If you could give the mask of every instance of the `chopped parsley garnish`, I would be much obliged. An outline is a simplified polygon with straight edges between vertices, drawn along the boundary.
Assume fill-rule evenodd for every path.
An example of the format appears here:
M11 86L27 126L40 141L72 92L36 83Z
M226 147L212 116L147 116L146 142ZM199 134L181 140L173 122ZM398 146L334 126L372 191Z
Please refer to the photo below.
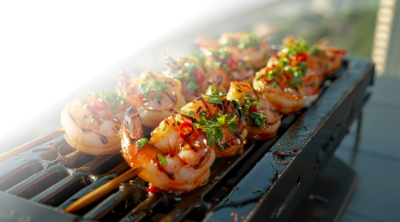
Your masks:
M239 49L252 48L250 47L258 49L259 45L261 41L257 36L252 33L246 33L244 36L239 39L238 38L238 43L237 48Z
M109 109L115 112L119 112L116 109L117 106L120 101L122 101L125 105L127 104L127 100L121 96L120 96L113 90L110 90L106 91L100 91L98 94L98 95L103 101L111 103Z
M183 69L181 69L175 73L171 74L172 78L179 79L182 81L186 80L188 83L184 90L187 91L194 91L200 87L196 82L197 82L196 71L200 69L199 68L196 64L187 62L185 62L182 68ZM196 57L193 55L191 55L191 57L196 59L199 60L200 56Z
M139 84L140 93L142 96L147 98L149 96L150 92L164 92L168 87L166 82L170 80L157 81L159 80L152 80L152 81L145 83Z
M188 91L194 91L200 87L199 85L192 81L191 80L187 86L186 86L185 90Z
M203 66L205 66L205 61L206 57L207 56L203 55L192 54L187 58L192 59L197 62L201 62L199 63Z
M210 85L206 91L206 95L211 97L206 101L209 103L221 105L223 105L223 101L219 98L224 97L227 95L221 92L218 94L217 95L217 90L216 86Z
M88 121L88 126L90 126L93 120L93 117L90 115L89 114Z
M228 52L226 48L224 47L221 48L217 50L213 49L209 49L210 52L212 53L213 57L220 61L220 62L225 63L232 54L232 52Z
M289 46L290 45L287 45L281 50L284 55L291 58L295 56L296 56L297 53L303 53L308 51L308 47L306 42L303 38L299 37L297 38L295 38L293 44ZM285 39L284 38L283 42L284 44L289 40Z
M139 148L143 148L148 142L148 139L146 138L142 138L138 140L138 146Z
M251 107L253 105L257 105L261 103L261 100L257 100L253 98L251 94L246 94L245 97L246 98L250 100L251 102Z
M181 108L181 112L186 115L190 116L194 116L194 111L190 110L191 111L186 111L182 109Z
M210 85L206 91L206 95L211 97L212 98L219 98L227 96L225 95L227 94L223 94L222 92L219 92L217 95L217 90L216 86L212 85Z
M250 112L248 115L250 121L249 122L250 125L255 126L261 127L264 126L264 120L265 118L262 113L258 112L257 112L253 111L255 112Z
M105 102L109 102L110 104L109 109L115 112L119 112L116 109L117 106L120 101L122 101L125 105L127 104L127 100L122 96L124 95L119 96L114 90L109 90L105 91L95 92L95 91L82 94L79 94L76 101L81 105L85 105L86 103L86 97L91 96L97 96Z
M221 99L215 98L211 98L206 101L209 103L223 105L223 103Z
M217 145L219 151L221 152L224 150L224 146L222 145L221 140L224 136L222 132L222 127L220 126L228 126L228 128L231 132L236 133L238 129L237 126L237 118L236 114L233 118L229 119L232 115L232 113L224 115L217 114L213 115L210 119L206 119L204 115L202 118L197 117L196 120L197 123L192 124L194 125L198 128L200 128L204 131L206 132L206 138L207 142L210 147Z
M261 103L261 100L257 100L254 98L253 98L251 94L247 94L246 93L244 102L243 104L245 113L247 114L248 120L248 124L252 126L256 126L261 127L265 124L264 123L265 118L262 113L254 111L249 111L250 109L250 107L255 106Z
M200 115L206 117L207 116L207 112L203 110L200 112Z
M309 52L315 56L318 56L325 55L325 52L319 49L319 47L315 45L313 45L309 48Z
M158 92L154 94L154 96L153 100L159 101L163 99L164 97L165 99L165 97L161 95L162 94Z
M81 122L85 117L86 116L81 116L80 119Z
M166 166L167 164L166 158L162 155L161 154L157 154L158 159L161 165Z
M167 126L165 123L163 130L164 132Z

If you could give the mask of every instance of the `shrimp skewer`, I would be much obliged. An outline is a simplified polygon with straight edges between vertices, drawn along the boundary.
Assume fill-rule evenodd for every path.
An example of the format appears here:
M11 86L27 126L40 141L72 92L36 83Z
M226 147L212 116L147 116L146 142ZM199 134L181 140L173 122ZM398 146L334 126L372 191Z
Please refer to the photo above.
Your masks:
M69 145L83 152L94 155L99 155L116 153L120 151L120 139L118 135L120 128L121 122L127 109L127 101L123 98L117 95L116 91L110 90L109 91L93 92L79 95L78 99L69 103L62 112L61 117L61 124L65 131L64 136Z
M271 139L276 135L277 131L281 124L281 114L274 110L271 104L266 100L259 100L257 95L249 83L232 82L227 97L228 100L236 100L239 104L243 104L246 115L246 120L248 133L247 138L258 141L265 141Z
M303 90L300 84L296 83L289 83L288 78L280 67L276 65L262 69L256 73L253 83L253 88L258 94L261 100L268 100L274 108L277 111L283 114L289 114L297 112L301 110L306 102L306 98L299 92Z
M211 67L223 78L222 83L223 88L228 92L230 85L230 83L234 81L238 81L250 83L253 81L254 75L254 70L243 61L234 56L233 53L228 51L226 47L217 50L213 49L204 49L203 47L203 51L206 55L205 63L207 67Z
M248 132L246 128L245 115L243 112L241 105L237 104L236 101L230 101L226 99L226 94L221 93L217 94L217 88L214 86L210 86L205 95L203 95L197 99L183 107L179 113L181 113L191 118L195 122L193 123L201 132L205 133L205 143L209 148L214 149L217 157L230 156L237 154L241 155L243 153L247 135Z
M203 36L199 36L195 39L195 43L201 48L210 49L208 48L218 49L224 47L235 56L235 59L242 60L255 70L258 70L264 67L269 57L269 48L267 42L265 38L259 38L252 33L240 32L235 33L223 33L218 41L213 40Z
M190 139L182 138L179 134L180 122L175 118L181 115L171 116L161 122L161 124L153 131L150 141L143 137L142 127L137 109L132 106L126 113L125 120L122 125L122 153L125 160L129 163L132 168L142 167L143 169L138 175L145 180L149 182L151 186L157 187L158 189L178 192L188 192L203 184L208 180L210 173L210 168L215 159L215 154L213 149L206 149L205 145L200 143L195 146L191 145L193 138L196 142L201 135L197 132L190 136ZM192 149L193 152L184 152Z
M192 101L198 97L205 92L210 85L216 86L221 91L226 92L221 84L222 78L215 70L205 65L205 55L191 55L188 57L172 59L170 56L166 55L165 56L167 66L167 70L164 71L164 73L167 77L175 79L179 79L182 85L181 93L185 98L186 101Z
M124 72L122 73L122 77L117 85L117 92L125 97L128 103L137 107L138 111L140 115L142 124L148 127L153 128L157 127L161 121L167 117L172 115L187 103L181 93L181 84L179 80L172 79L162 75L159 75L148 71L141 74L139 78L133 79L131 80L128 74Z

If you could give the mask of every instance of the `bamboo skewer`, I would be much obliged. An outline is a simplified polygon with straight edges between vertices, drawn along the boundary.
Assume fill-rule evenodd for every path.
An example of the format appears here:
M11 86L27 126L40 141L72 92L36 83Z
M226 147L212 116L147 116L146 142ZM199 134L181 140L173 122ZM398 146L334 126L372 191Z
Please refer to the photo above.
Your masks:
M115 189L122 183L128 181L133 178L144 169L140 167L141 168L132 168L128 170L119 176L112 180L106 183L100 187L89 193L76 201L69 206L64 210L64 213L71 213L79 210L93 203L97 200L111 192Z
M0 155L0 162L5 160L11 157L15 156L32 148L48 141L56 138L64 134L64 129L62 128L40 138L35 140L16 148L4 153Z

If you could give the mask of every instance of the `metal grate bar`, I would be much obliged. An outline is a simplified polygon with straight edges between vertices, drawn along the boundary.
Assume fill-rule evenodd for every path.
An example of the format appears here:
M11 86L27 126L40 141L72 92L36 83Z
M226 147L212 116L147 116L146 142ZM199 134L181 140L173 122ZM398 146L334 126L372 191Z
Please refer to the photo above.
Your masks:
M77 172L52 186L43 192L31 199L33 201L53 206L58 206L75 193L89 184L93 183L89 178L89 174L80 172Z
M96 176L98 180L91 184L80 190L80 191L73 195L69 198L63 203L59 206L60 209L64 209L80 198L84 196L90 192L96 189L109 181L113 179L120 174L124 172L128 169L130 168L130 166L124 162L106 174L108 174L109 175L100 176L102 175Z
M152 212L152 208L153 210L160 202L164 201L168 201L168 196L161 194L156 194L154 195L150 195L150 197L143 201L139 204L129 213L123 218L120 221L128 222L139 221L141 220Z
M19 183L6 191L4 192L25 198L29 199L33 197L51 186L69 175L67 171L61 164L56 164L38 173Z
M111 195L83 216L84 219L95 220L99 220L105 216L105 215L118 206L121 202L126 200L128 196L132 194L133 193L135 188L131 186L126 186L123 191L119 190L119 191Z
M0 178L0 191L4 191L10 188L24 180L28 178L36 173L41 171L43 168L42 164L37 161L32 161L28 163L19 167L14 171L12 171L1 177Z

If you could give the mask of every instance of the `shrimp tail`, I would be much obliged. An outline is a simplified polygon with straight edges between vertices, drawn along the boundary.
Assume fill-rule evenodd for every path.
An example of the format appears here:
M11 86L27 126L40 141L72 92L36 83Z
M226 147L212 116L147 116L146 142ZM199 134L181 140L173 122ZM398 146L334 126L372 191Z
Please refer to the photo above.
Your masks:
M137 140L143 138L143 127L140 120L140 116L137 110L134 106L130 106L125 115L124 122L123 122L128 131L131 138L132 139Z
M120 95L128 92L130 87L130 77L128 73L124 70L120 70L120 74L116 85L116 90L119 96Z
M172 57L165 53L164 52L164 57L166 65L167 65L168 71L172 72L173 73L178 71L182 68Z

